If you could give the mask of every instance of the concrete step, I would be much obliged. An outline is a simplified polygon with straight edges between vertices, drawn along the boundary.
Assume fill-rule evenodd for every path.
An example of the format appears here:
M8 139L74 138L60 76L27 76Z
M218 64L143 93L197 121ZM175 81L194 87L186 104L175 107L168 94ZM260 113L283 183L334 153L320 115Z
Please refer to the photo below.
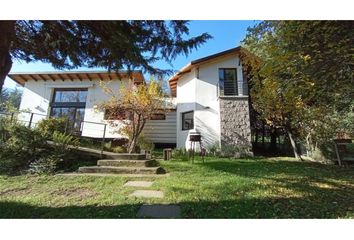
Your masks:
M105 151L101 152L100 150L90 148L80 147L75 147L71 146L72 149L77 152L77 153L95 157L102 157L108 159L112 159L131 160L142 160L146 159L146 155L144 154L139 154L135 153L131 154L125 153L116 153Z
M114 153L104 152L103 156L107 159L120 160L146 160L146 155L144 154L138 154L118 153Z
M124 174L164 174L165 172L164 168L158 167L122 167L102 166L91 166L87 167L80 167L78 171L81 173L105 173Z
M108 166L121 167L125 166L126 167L155 167L158 165L156 161L154 160L120 160L104 159L100 159L102 160L98 160L97 165L100 166Z

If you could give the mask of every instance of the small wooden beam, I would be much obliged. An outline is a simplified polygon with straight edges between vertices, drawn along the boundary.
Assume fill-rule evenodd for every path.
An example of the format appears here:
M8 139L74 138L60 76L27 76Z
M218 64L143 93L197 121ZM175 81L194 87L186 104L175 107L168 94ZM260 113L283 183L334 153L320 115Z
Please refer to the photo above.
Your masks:
M103 81L104 80L101 75L100 73L97 73L98 76L101 81Z
M65 73L67 74L65 74L66 76L69 80L73 81L73 79L70 75L70 74Z
M92 80L89 75L89 74L86 73L86 75L90 82L91 80L92 82Z
M121 80L121 76L116 72L115 71L116 77L120 80Z
M46 74L49 78L51 80L55 82L56 80L53 78L52 77L50 74Z
M81 81L82 81L82 78L78 75L80 74L75 74L76 77Z
M42 74L37 74L37 75L42 81L46 81L47 80L40 75Z
M63 82L64 82L64 79L59 75L61 74L56 74L56 75L59 79L60 77Z
M32 74L28 74L28 76L32 79L30 80L34 80L35 82L39 81L33 77Z
M17 76L25 82L27 82L27 79L20 75Z

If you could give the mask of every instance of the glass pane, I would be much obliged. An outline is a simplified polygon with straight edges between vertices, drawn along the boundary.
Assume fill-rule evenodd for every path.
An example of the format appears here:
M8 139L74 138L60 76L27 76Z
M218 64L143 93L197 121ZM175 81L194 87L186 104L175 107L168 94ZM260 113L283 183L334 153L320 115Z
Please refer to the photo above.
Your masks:
M68 119L73 121L75 117L75 108L52 108L51 115L51 116L56 117L67 117Z
M79 109L76 109L76 117L74 125L74 129L78 131L81 131L81 125L84 120L85 109L81 108L77 108Z
M225 80L234 81L236 80L236 70L234 69L225 69Z
M194 129L192 128L194 128L193 113L194 112L190 112L186 113L182 113L182 130Z
M224 74L224 69L219 69L219 80L224 80L225 79Z
M87 92L87 90L56 90L55 93L54 102L86 102Z

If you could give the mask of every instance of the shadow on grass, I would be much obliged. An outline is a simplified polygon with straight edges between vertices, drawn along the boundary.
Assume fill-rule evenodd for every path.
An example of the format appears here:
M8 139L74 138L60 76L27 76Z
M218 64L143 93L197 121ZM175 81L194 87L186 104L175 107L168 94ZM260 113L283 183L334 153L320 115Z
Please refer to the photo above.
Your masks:
M190 201L177 203L182 207L182 218L189 218L198 219L205 218L232 219L243 219L258 218L262 219L275 218L327 218L331 219L340 218L354 218L353 207L353 202L348 202L344 203L339 202L328 204L317 196L305 198L260 198L250 199L244 198L232 200L214 201ZM0 204L0 218L5 219L34 219L43 218L66 219L83 219L87 218L91 219L126 219L137 218L136 215L141 204L132 204L112 206L77 206L55 207L49 207L35 206L23 203L11 201L2 201Z
M354 181L354 167L345 168L341 168L337 166L311 162L283 161L279 160L275 161L265 161L261 159L256 159L252 160L229 160L211 161L200 165L213 170L235 174L240 176L251 177L259 177L259 178L282 174L289 176L304 177L315 177L324 178L339 177L337 178Z
M0 218L4 219L5 218L9 219L14 218L28 219L41 218L47 218L64 219L69 218L73 219L88 218L94 218L98 219L103 218L135 218L138 210L140 206L139 204L133 204L110 206L97 206L93 205L83 206L71 206L59 207L37 206L32 205L15 201L0 201Z

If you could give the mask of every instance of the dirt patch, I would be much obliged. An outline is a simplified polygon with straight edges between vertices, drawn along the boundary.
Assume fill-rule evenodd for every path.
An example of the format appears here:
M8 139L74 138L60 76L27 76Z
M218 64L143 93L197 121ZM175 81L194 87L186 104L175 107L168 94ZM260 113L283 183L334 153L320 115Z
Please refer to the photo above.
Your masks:
M99 195L100 194L88 188L69 188L67 189L60 189L56 190L51 193L52 196L57 195L55 196L60 196L72 198L86 199L87 198L93 198Z
M0 192L0 197L3 196L10 197L14 197L19 196L26 195L31 192L31 189L28 187L24 187L22 188L17 188L5 190Z

